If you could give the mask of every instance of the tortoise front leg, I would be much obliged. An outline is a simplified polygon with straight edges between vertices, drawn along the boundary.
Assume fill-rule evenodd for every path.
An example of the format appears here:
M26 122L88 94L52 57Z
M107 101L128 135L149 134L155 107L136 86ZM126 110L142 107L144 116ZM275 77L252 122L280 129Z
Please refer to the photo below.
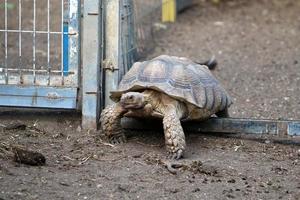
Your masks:
M125 135L121 126L121 119L123 115L126 111L123 109L119 103L111 105L110 105L105 108L102 112L100 117L101 129L108 138L110 143L115 144L122 143L126 141L126 139Z
M179 159L184 156L183 155L186 145L184 132L180 122L180 120L174 109L173 110L169 110L165 115L163 119L163 124L165 139L166 147L170 158L175 159Z

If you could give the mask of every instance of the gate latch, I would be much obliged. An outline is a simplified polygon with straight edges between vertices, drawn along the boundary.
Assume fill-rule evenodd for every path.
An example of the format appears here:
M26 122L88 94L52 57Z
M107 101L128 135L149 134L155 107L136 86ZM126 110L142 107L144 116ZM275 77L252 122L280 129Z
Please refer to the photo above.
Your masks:
M59 94L55 92L51 92L47 93L47 98L50 99L57 99L61 98Z
M115 67L110 59L104 59L102 62L103 69L107 70L106 69L113 71L116 70L118 70L118 67Z

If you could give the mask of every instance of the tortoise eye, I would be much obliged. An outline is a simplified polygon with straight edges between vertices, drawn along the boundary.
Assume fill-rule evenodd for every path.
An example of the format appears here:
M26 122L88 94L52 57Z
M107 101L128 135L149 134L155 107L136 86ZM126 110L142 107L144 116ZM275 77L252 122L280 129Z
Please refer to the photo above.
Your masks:
M133 96L132 96L127 97L131 100L132 98L133 100Z

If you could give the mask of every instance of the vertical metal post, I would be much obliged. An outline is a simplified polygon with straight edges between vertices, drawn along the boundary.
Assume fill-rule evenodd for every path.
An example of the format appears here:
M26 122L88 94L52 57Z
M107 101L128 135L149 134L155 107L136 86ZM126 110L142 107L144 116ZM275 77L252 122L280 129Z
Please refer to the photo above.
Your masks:
M8 16L7 15L7 0L5 0L5 5L4 3L5 11L5 83L8 84L8 52L7 50L8 46L7 42L8 44L7 39L7 27L8 29L7 20Z
M22 61L22 35L21 31L22 25L22 4L21 0L19 0L18 3L18 12L19 10L18 15L19 15L18 24L19 32L18 34L19 44L18 48L19 46L19 53L18 51L19 57L19 61L18 66L20 79L18 80L20 80L20 84L22 84L23 80L22 82L22 73L21 69Z
M50 0L47 0L47 71L48 75L47 80L48 78L47 85L50 85L51 76L50 78L51 73L50 58Z
M85 129L96 129L98 123L99 115L100 107L99 109L100 99L100 59L101 54L100 43L100 33L101 11L100 7L101 5L101 1L87 0L84 1L83 20L83 28L84 26L82 37L83 48L82 49L82 88L82 127Z
M33 64L32 62L33 68L33 82L35 85L36 81L36 0L33 0L33 58L32 60Z
M61 3L61 75L62 85L64 85L64 0L62 0Z
M68 19L66 24L65 22L64 28L66 29L64 35L64 51L68 51L64 53L64 76L70 76L70 75L69 71L73 73L72 77L74 84L75 82L74 87L79 87L80 83L80 75L81 77L80 70L81 72L80 65L81 45L80 40L80 36L81 8L81 1L79 0L69 0L68 11Z
M162 0L162 22L174 22L176 19L176 0Z
M119 68L121 63L120 32L121 21L120 16L120 5L121 1L117 0L105 0L105 37L106 35L105 42L106 40L105 47L105 58L106 62L105 71L105 105L108 105L112 103L109 97L111 91L116 89L118 84Z

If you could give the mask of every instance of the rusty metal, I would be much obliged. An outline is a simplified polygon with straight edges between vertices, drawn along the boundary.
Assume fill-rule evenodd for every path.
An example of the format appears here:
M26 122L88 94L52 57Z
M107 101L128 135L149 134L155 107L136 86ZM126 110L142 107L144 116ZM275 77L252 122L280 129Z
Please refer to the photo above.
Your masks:
M100 86L102 81L100 67L102 67L101 58L102 53L102 49L99 48L100 46L102 34L101 26L102 14L97 14L102 12L101 7L102 1L86 0L84 5L83 14L83 26L84 28L82 40L83 42L83 51L82 63L83 65L82 74L82 127L85 129L96 129L98 123L100 108L100 97L101 93L100 90ZM92 13L98 13L96 14L90 14Z
M237 134L241 133L245 134L264 135L272 135L281 137L290 136L300 136L300 121L286 120L276 120L268 119L264 120L256 119L230 118L210 118L209 120L198 122L197 121L183 122L183 126L186 131L201 132L224 133L232 133ZM128 129L136 129L153 130L162 128L162 122L159 120L155 120L143 119L145 120L129 118L124 118L122 121L123 128Z
M105 105L108 105L112 103L111 99L109 97L111 91L116 89L120 80L120 76L124 74L120 74L119 67L122 66L121 61L121 42L120 44L121 39L120 24L121 20L120 11L120 5L122 1L116 0L105 0L104 8L105 10L105 59L104 64L105 62L104 70L105 80L104 91Z

